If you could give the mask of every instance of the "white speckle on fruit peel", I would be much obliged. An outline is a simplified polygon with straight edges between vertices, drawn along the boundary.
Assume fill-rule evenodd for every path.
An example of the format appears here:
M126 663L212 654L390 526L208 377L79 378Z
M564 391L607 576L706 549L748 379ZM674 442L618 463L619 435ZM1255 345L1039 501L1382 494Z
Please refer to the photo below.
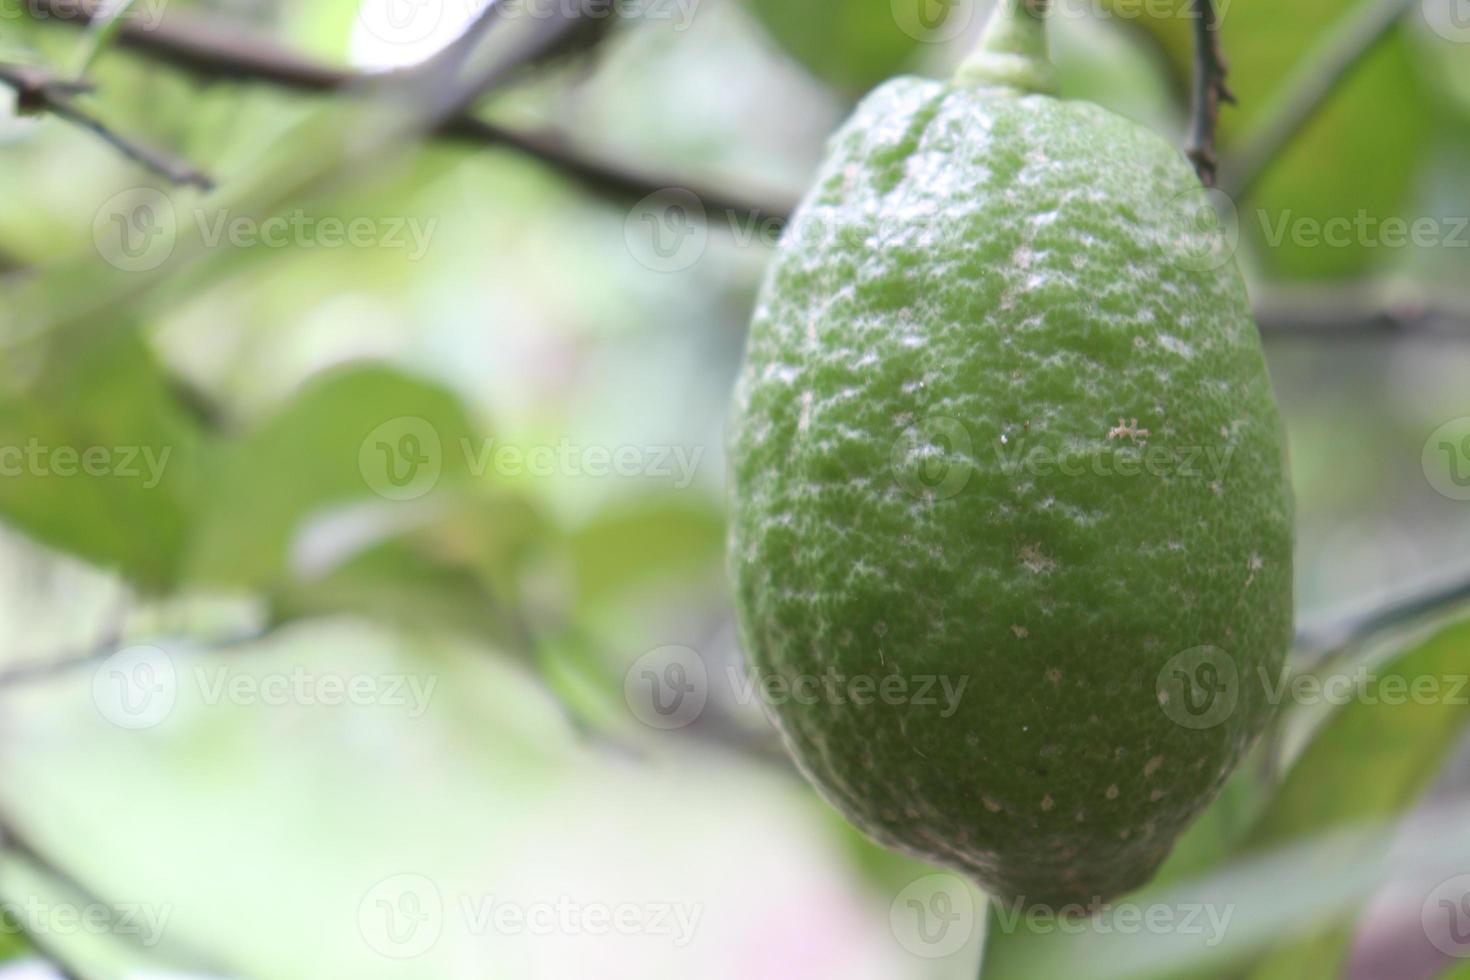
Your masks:
M1166 349L1187 359L1194 358L1194 348L1186 342L1168 334L1160 333L1158 337L1159 344Z
M1012 625L1011 630L1018 639L1024 639L1029 636L1029 632L1025 627L1018 625Z
M1045 574L1054 571L1058 566L1057 562L1044 554L1039 546L1032 544L1022 547L1019 553L1020 559L1027 570L1035 574Z
M798 423L798 432L806 432L810 424L814 393L810 388L802 392L801 401L801 408Z
M1250 573L1245 583L1245 587L1251 586L1255 579L1257 572L1263 569L1264 563L1262 559L1258 553L1252 553L1249 560L1248 567Z

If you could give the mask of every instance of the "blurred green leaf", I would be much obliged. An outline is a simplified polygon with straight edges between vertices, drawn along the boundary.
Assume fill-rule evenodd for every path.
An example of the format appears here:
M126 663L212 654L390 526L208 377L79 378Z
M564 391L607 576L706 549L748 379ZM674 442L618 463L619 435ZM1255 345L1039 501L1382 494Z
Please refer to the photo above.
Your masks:
M1242 848L1244 854L1270 848L1326 830L1397 815L1421 799L1470 724L1464 691L1453 690L1470 672L1470 620L1449 626L1418 646L1359 676L1366 678L1353 701L1336 711L1302 752ZM1339 975L1353 934L1353 921L1345 920L1327 930L1272 951L1256 963L1249 976L1254 980L1333 978Z
M1421 164L1431 148L1436 112L1407 33L1397 29L1335 88L1332 95L1270 168L1247 200L1236 201L1243 235L1255 244L1266 272L1284 279L1325 279L1350 277L1389 263L1402 249L1382 247L1381 221L1410 218ZM1240 105L1221 111L1220 138L1226 159L1268 114L1317 46L1361 6L1361 0L1304 0L1286 5L1268 0L1233 0L1221 13L1221 40L1232 69L1229 81ZM1105 0L1115 14L1139 24L1158 41L1173 63L1180 93L1187 92L1194 62L1193 20L1191 0L1148 6L1166 15L1138 18L1139 5L1128 0ZM1360 228L1359 215L1375 226Z
M79 77L85 76L114 40L125 23L128 12L136 0L118 0L100 7L97 14L88 26L79 44L74 63L73 74Z
M568 545L574 567L577 592L582 602L595 602L622 591L677 576L703 572L718 566L724 545L725 525L722 512L712 503L689 491L679 495L651 496L609 506L572 534Z
M166 377L137 331L115 328L84 336L74 332L58 338L31 364L21 364L14 355L0 394L0 512L8 522L42 542L119 572L147 591L162 591L177 583L200 496L199 466L205 435L175 399Z
M291 540L308 518L352 502L392 503L403 513L420 506L432 493L466 485L473 477L476 432L458 399L444 388L383 366L357 366L313 379L287 406L252 432L224 447L211 470L207 505L191 555L190 575L199 584L265 588L289 579Z
M939 28L933 13L938 12L940 22L949 6L925 0L851 3L844 0L748 0L748 6L774 40L819 78L850 96L857 96L910 66L922 44L923 32Z
M404 630L455 633L524 653L529 639L521 634L513 605L519 600L514 582L520 563L546 533L540 516L526 499L508 494L497 497L467 494L449 501L443 511L425 524L367 542L361 549L341 556L330 567L298 570L295 576L275 589L271 604L278 620L327 614L350 613Z
M987 943L985 980L1041 980L1087 969L1090 977L1192 977L1249 976L1254 980L1338 977L1351 934L1351 913L1396 875L1441 870L1469 857L1464 846L1456 853L1422 833L1403 834L1425 849L1408 857L1392 854L1400 839L1393 822L1425 793L1470 720L1463 693L1448 690L1470 671L1470 623L1457 623L1376 669L1362 696L1337 711L1299 758L1227 866L1215 869L1208 878L1174 882L1166 877L1113 904L1178 913L1196 907L1230 913L1233 920L1220 938L1179 930L1123 932L1105 916L1077 934L1005 924L998 911ZM1440 697L1413 696L1438 681Z
M0 963L32 957L34 953L25 939L23 930L10 907L0 904Z

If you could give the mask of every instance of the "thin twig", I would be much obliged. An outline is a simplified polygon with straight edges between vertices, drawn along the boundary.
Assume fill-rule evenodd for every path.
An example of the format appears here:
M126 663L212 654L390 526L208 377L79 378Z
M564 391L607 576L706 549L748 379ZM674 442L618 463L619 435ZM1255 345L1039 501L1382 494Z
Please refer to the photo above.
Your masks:
M1187 155L1194 164L1203 186L1215 187L1219 163L1216 148L1220 103L1235 104L1236 98L1227 85L1228 67L1221 44L1218 18L1213 0L1193 0L1196 50L1192 121Z
M1398 294L1391 288L1370 285L1362 288L1309 289L1267 292L1255 301L1255 314L1263 335L1269 339L1336 340L1392 340L1406 338L1470 341L1470 296L1431 295L1416 291Z
M89 908L101 909L114 936L131 937L133 931L122 929L117 906L109 902L75 875L44 853L6 812L0 811L0 848L12 854L58 885L73 898ZM176 941L170 941L166 949L162 945L150 947L151 954L165 958L175 966L193 971L205 971L217 975L224 975L215 957ZM26 937L41 955L60 970L62 961L52 950L35 942L35 936L27 929ZM78 977L74 972L64 972L67 977Z
M1249 193L1271 164L1316 115L1342 80L1382 42L1407 11L1418 5L1416 0L1369 0L1335 29L1282 88L1286 95L1270 110L1262 123L1243 141L1226 168L1222 185L1232 199L1239 201Z
M185 161L146 146L113 130L76 104L73 97L91 91L90 85L86 82L55 79L46 71L30 66L0 65L0 83L12 88L17 93L17 106L24 113L47 113L67 121L91 132L129 159L176 184L196 186L207 191L213 186L211 179L201 171Z
M116 639L106 639L78 653L42 658L0 671L0 690L46 680L104 662L119 650ZM215 641L208 642L203 652L211 653L232 651L269 637L281 624L272 623Z
M368 73L334 68L304 57L248 31L196 16L170 18L152 27L132 20L121 28L115 43L120 48L207 80L263 83L298 92L330 94L398 84L405 71ZM433 133L439 138L479 145L501 146L516 151L563 173L588 190L621 203L636 201L659 191L683 191L699 199L708 214L722 214L738 221L770 221L773 226L784 223L795 204L775 199L768 204L719 191L676 176L638 170L589 155L571 145L560 133L512 129L485 121L466 111L445 120ZM76 0L28 0L49 19L82 27L89 21L86 9Z
M1355 647L1386 631L1414 623L1441 609L1470 602L1470 573L1451 579L1364 613L1356 614L1322 627L1304 629L1298 632L1297 647L1308 656L1318 656Z

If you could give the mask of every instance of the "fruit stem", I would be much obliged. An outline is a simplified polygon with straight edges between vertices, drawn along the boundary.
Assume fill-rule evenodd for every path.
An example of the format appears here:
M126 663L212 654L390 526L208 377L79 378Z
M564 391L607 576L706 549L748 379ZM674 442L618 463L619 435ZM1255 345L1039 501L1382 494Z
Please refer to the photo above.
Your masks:
M974 51L959 67L955 75L956 83L975 85L997 85L1032 93L1055 93L1054 71L1049 59L1046 29L1050 0L999 0Z

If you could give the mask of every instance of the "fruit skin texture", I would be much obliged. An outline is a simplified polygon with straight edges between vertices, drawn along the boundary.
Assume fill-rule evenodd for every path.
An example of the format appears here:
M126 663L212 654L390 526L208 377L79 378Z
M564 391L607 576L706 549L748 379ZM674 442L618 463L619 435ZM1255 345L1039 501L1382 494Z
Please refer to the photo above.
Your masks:
M1145 883L1189 821L1210 801L1264 725L1292 631L1292 507L1275 404L1241 275L1190 219L1205 198L1188 163L1159 137L1098 107L1013 90L902 78L874 91L832 141L828 160L786 234L757 304L731 426L731 564L743 645L769 695L768 709L800 767L830 801L878 842L972 875L997 898L1054 906L1101 901ZM1213 710L1192 722L1183 700ZM1202 686L1169 689L1170 679L1185 676ZM1207 663L1184 652L1208 646Z

